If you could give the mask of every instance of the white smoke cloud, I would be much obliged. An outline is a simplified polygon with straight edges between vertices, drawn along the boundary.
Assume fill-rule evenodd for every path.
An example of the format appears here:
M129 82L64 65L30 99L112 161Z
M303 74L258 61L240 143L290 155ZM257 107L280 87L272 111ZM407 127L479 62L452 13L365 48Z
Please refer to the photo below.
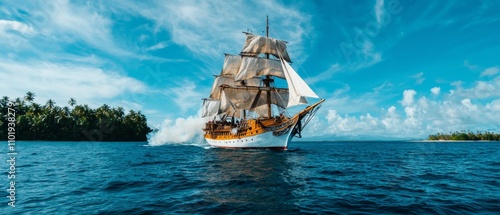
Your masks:
M205 120L202 118L194 116L192 116L185 118L177 118L175 122L169 119L165 119L157 132L151 133L148 137L148 144L152 146L156 146L168 144L182 144L201 145L205 145L203 138L203 133L202 129L204 126Z

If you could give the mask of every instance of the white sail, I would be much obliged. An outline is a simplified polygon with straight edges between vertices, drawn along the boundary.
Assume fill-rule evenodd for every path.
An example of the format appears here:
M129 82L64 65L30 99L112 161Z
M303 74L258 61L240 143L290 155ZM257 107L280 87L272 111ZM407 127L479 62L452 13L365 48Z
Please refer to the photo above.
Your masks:
M223 85L235 86L235 82L233 79L221 76L217 76L214 81L214 82L210 96L211 99L220 99L220 92L221 94L220 86Z
M237 55L232 55L226 54L225 57L224 64L221 73L221 75L229 77L234 77L238 72L240 67L241 61L241 56Z
M219 111L220 104L220 100L206 99L205 99L203 103L202 116L203 117L212 117L217 115Z
M262 58L254 57L243 57L241 61L241 65L237 74L235 78L236 81L240 80L244 80L260 76L269 75L282 78L286 78L284 74L282 66L280 61Z
M254 35L246 32L247 38L245 44L242 51L241 50L242 55L254 56L258 56L260 54L271 54L278 58L282 57L284 59L289 62L291 62L290 58L286 50L286 41L279 40L272 38Z
M289 89L289 96L288 103L287 107L289 107L301 104L307 104L305 97L320 98L314 92L296 72L286 61L282 60L282 65L285 72L287 82Z

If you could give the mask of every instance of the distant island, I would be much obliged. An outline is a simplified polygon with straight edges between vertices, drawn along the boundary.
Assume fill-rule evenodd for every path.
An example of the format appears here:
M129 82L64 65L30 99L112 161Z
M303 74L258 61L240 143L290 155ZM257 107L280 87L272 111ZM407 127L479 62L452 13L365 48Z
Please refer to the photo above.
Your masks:
M0 100L0 116L2 116L0 123L0 140L8 140L8 131L11 131L12 112L15 112L15 140L37 140L60 141L147 141L146 135L153 130L147 126L146 117L139 111L130 110L126 115L122 107L113 108L105 104L95 109L90 108L88 105L77 105L75 98L70 98L67 106L62 107L56 106L54 100L49 99L44 106L34 102L35 94L29 91L23 99L19 98L11 100L7 96L3 96Z
M438 133L434 135L429 135L428 140L443 140L462 141L500 141L500 134L497 134L493 132L487 132L489 131L484 132L478 131L476 133L469 131L462 130L461 132L451 132L448 134L442 133Z

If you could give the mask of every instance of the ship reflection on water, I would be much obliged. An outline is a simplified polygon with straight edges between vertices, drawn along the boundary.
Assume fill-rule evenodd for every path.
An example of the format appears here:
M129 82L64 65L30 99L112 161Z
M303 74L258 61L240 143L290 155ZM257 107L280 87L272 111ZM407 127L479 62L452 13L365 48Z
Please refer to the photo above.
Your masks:
M307 177L296 164L301 162L301 152L286 151L282 152L266 150L236 150L214 149L206 151L207 159L205 159L207 171L199 174L204 174L204 178L207 182L207 186L200 193L205 203L214 206L214 210L220 209L229 212L243 212L247 209L257 210L259 209L286 212L290 212L293 198L295 194L303 193L303 188L305 184L305 177Z

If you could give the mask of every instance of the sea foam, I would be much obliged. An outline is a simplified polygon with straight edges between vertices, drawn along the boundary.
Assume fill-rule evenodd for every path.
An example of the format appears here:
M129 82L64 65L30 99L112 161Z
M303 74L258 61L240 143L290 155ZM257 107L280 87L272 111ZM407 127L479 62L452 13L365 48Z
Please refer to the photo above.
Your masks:
M185 144L203 146L207 145L203 140L203 133L202 129L204 125L205 121L203 118L191 116L186 118L179 117L174 121L170 119L165 119L160 126L157 131L149 134L148 137L148 144L152 146L156 146L168 144Z

